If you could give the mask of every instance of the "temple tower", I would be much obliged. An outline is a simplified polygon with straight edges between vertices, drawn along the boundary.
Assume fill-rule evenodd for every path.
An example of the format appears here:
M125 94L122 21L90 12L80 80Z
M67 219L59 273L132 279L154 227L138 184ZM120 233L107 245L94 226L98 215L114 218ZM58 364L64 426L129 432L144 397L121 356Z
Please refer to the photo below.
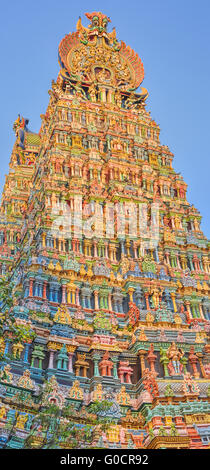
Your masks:
M8 401L7 382L31 391L26 417L19 425L28 432L30 418L36 411L35 398L37 388L47 380L50 386L43 399L43 406L52 402L62 409L69 403L73 404L75 425L86 422L92 423L91 404L107 400L112 404L106 415L114 421L105 434L92 424L92 443L95 447L176 448L204 447L209 444L205 439L208 427L209 387L209 277L208 241L200 229L201 216L195 207L189 204L186 197L187 185L173 167L173 154L160 140L160 128L146 109L147 91L143 86L144 70L141 59L128 45L117 40L115 30L108 32L109 17L99 12L85 14L91 22L86 29L79 18L75 32L67 34L59 45L60 72L49 93L50 100L38 135L28 132L26 121L18 119L14 125L17 137L12 155L9 175L6 180L1 207L3 220L0 228L20 234L13 249L14 239L8 241L12 279L14 283L15 300L11 312L17 323L29 327L35 334L33 341L15 345L9 336L2 334L1 345L3 355L1 366L3 371L10 355L10 369L2 374L1 382L4 392L2 403L10 403L16 392L10 387L12 398ZM24 441L19 436L10 447L21 447ZM8 409L0 414L3 424L7 419ZM1 259L3 264L4 253L1 249ZM3 236L1 247L6 244ZM19 209L23 201L24 210Z

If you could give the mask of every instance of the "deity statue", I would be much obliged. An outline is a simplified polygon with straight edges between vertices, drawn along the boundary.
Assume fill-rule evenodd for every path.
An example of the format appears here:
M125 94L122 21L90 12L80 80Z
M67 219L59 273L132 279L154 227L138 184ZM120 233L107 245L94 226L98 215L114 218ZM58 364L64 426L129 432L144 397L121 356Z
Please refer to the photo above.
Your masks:
M21 414L17 417L16 426L16 427L20 429L24 429L26 423L28 419L28 415L26 413L25 415Z
M159 306L159 290L156 288L154 288L152 294L152 299L154 306L154 307L156 310Z
M200 391L198 386L195 381L192 377L190 373L188 371L185 375L184 373L184 379L183 390L184 394L189 395L193 394L198 395L199 395Z
M143 326L139 333L138 337L138 341L148 341L148 339L144 331L144 330Z
M96 87L94 83L92 83L89 87L88 92L92 102L96 103L97 101L97 92Z
M25 149L24 141L25 139L25 131L27 131L27 126L29 121L28 119L20 118L20 115L18 115L18 117L14 123L13 128L14 131L16 136L17 136L17 146L23 148L21 149Z
M3 407L0 407L0 419L6 419L6 417L7 411L5 406L1 406Z
M82 87L80 82L78 81L75 83L71 83L71 85L73 88L73 92L76 96L77 97L81 98L86 100L87 99L84 89Z
M106 69L101 69L98 73L96 79L97 77L97 81L99 82L103 82L101 83L107 82L107 81L109 78L108 71L104 70Z
M0 378L1 382L10 383L14 382L13 381L13 376L11 372L10 373L11 367L10 365L6 365L0 372Z
M104 151L104 144L102 140L100 140L99 145L99 149L102 154Z
M43 405L49 404L59 406L57 407L62 408L65 400L65 397L62 392L61 392L55 376L51 376L51 378L45 383L44 388L43 401Z
M96 390L93 391L93 400L96 401L101 400L103 396L103 393L102 384L100 383L96 386Z
M121 108L122 101L122 97L121 93L117 90L115 93L115 102L118 107Z
M33 389L34 387L34 383L30 378L30 371L28 369L24 371L22 377L21 376L18 382L18 386L20 386L27 389Z
M69 397L77 400L82 400L83 398L83 391L80 387L80 382L77 380L75 380L72 387L69 392Z
M108 38L112 39L112 40L116 39L116 33L115 28L112 33L107 33L107 26L110 21L110 18L100 12L94 12L92 13L87 13L85 14L87 18L91 21L91 23L88 28L86 28L82 25L81 21L81 17L79 17L79 19L77 23L77 30L82 37L83 35L83 43L87 43L89 39L94 37L95 36L103 37L107 39Z
M157 385L156 378L158 374L158 373L154 371L150 371L147 367L143 372L143 376L142 379L145 390L154 398L158 396L159 396L158 383Z
M178 348L177 347L174 341L171 345L168 349L167 352L167 357L169 358L169 362L168 367L170 375L179 375L181 374L183 370L183 366L180 361L184 354L183 350Z
M19 342L14 344L12 349L13 351L14 358L19 359L21 358L21 353L24 349L24 346Z
M117 396L117 402L121 405L130 405L130 396L126 391L126 387L124 386L122 386L120 391Z
M139 107L141 103L145 101L148 96L148 92L145 88L141 87L142 93L143 94L137 94L132 91L127 99L125 103L125 108L135 108ZM128 76L125 78L129 80L129 76Z

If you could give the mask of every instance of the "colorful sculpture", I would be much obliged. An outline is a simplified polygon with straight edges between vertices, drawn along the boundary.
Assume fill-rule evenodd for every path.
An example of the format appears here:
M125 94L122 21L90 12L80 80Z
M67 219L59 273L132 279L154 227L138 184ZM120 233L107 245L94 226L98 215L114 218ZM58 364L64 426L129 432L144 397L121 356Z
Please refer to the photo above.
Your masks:
M172 342L171 346L169 347L167 351L167 355L169 359L168 367L170 375L179 375L181 374L183 370L183 366L180 361L184 354L184 352L180 349L177 347L175 342Z
M183 390L184 394L189 395L199 395L200 391L198 386L195 381L192 377L190 373L188 372L184 375L184 379Z
M30 429L30 419L44 410L57 410L56 418L64 424L66 418L83 432L88 427L91 433L90 446L116 448L205 447L202 424L209 425L209 364L210 350L207 340L210 324L209 277L210 271L208 242L200 228L201 215L186 199L187 185L173 167L173 154L160 140L160 129L146 108L147 90L141 86L144 76L143 64L138 55L122 41L117 40L115 30L108 32L109 17L99 11L85 14L91 24L85 28L79 18L75 32L67 34L59 45L60 71L49 92L49 102L38 135L28 130L28 120L19 116L13 126L16 138L11 157L9 173L6 177L0 210L0 323L1 398L8 404L0 407L1 426L13 424L15 412L20 414L15 428L16 438L7 445L21 447ZM7 292L9 281L5 276L9 271L12 281L8 302L2 301L1 292ZM34 437L35 446L42 446L43 431L41 423ZM21 328L25 331L20 341L19 334ZM35 333L31 339L27 331ZM61 448L67 444L59 440ZM100 426L105 421L109 426Z

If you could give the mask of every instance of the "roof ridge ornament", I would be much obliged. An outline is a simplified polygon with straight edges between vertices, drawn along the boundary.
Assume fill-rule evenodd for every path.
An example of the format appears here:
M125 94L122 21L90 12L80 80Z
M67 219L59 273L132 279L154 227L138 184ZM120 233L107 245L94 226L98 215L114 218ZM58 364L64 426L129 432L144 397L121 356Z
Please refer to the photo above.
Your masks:
M111 21L109 17L99 12L92 13L86 13L86 16L91 22L87 28L83 26L80 17L77 23L77 31L66 35L60 43L59 48L59 61L61 68L61 74L62 78L68 81L74 81L78 82L83 86L87 86L96 85L98 89L104 87L117 89L123 92L130 92L136 90L142 82L144 77L144 69L143 64L139 56L127 45L123 41L119 42L116 37L115 27L111 33L107 32L107 24Z
M25 147L24 143L25 139L25 132L28 132L28 130L27 126L29 122L29 120L22 117L21 119L20 114L18 114L18 118L15 121L13 125L13 129L17 138L17 146L21 147L24 151Z
M79 33L80 39L84 44L88 44L88 42L92 42L94 39L97 40L97 38L102 38L108 43L114 44L116 48L120 46L116 38L116 31L114 27L111 33L107 33L107 26L109 22L111 22L110 18L100 12L94 12L92 13L85 13L86 17L91 21L87 28L82 25L80 16L77 23L76 28Z

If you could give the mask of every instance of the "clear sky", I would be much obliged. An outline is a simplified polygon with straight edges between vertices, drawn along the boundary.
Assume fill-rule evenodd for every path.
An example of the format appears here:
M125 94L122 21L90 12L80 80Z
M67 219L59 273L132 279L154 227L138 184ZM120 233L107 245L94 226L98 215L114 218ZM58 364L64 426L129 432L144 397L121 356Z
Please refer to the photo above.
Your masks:
M29 125L31 130L38 132L41 123L40 114L44 113L49 99L48 91L52 79L56 79L59 69L57 58L58 44L64 35L75 30L77 18L81 15L84 26L88 24L84 12L101 11L109 16L112 21L111 25L116 27L117 37L131 46L140 56L144 63L145 77L143 84L149 91L147 108L161 128L161 143L169 146L170 150L175 154L174 163L175 170L181 173L188 186L188 200L196 206L203 216L202 228L206 237L210 236L209 212L210 134L210 0L105 0L45 0L25 1L10 0L1 4L1 25L0 38L1 60L0 93L1 110L0 117L1 142L0 191L3 186L15 137L12 128L13 123L19 113L30 120Z

